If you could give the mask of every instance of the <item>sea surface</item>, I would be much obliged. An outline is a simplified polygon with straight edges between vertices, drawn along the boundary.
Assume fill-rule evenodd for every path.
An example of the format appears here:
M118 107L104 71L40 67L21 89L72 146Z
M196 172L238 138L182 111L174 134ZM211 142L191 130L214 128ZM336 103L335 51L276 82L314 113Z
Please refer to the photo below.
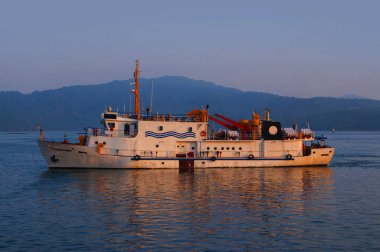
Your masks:
M329 167L216 169L203 170L198 168L193 172L179 173L177 169L150 170L49 170L37 146L38 132L21 133L0 133L0 251L145 251L289 251L300 250L317 251L338 250L342 251L353 250L369 251L380 250L380 132L320 132L329 138L327 142L336 148L336 154ZM63 137L63 132L45 132L46 137L56 138ZM68 137L76 138L75 132Z

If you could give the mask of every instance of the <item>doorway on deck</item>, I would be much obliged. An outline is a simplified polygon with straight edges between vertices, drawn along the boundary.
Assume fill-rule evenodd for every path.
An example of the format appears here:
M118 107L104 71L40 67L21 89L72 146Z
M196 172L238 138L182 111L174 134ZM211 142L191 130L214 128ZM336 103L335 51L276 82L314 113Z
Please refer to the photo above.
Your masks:
M189 158L193 158L196 156L197 152L197 142L191 141L180 141L176 143L176 155L180 154L178 155L184 156Z

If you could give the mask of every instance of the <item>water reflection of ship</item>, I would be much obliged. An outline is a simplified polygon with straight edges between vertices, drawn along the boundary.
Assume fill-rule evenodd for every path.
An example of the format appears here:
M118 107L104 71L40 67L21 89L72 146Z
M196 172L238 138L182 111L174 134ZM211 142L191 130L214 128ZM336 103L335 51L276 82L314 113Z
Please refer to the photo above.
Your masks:
M207 170L201 169L194 172L180 173L174 169L156 170L95 170L83 172L62 170L50 170L44 173L44 182L48 176L57 181L57 175L63 181L54 193L56 195L63 193L66 199L70 196L71 207L76 206L80 212L86 212L84 221L89 225L105 234L112 233L112 242L131 248L149 247L149 241L156 245L158 240L166 240L173 236L173 243L177 237L190 237L195 241L205 240L204 233L215 236L224 235L228 232L235 235L242 233L254 241L255 233L272 237L285 234L296 236L304 233L304 227L294 220L298 215L301 220L304 214L318 214L321 209L320 203L329 199L333 188L333 171L325 167L312 167L314 168L211 169ZM41 193L47 194L44 186Z
M146 225L160 225L178 218L190 218L189 221L196 222L201 218L203 222L216 212L245 210L243 211L264 212L266 217L284 210L300 212L309 211L310 202L322 200L332 189L333 182L331 169L324 167L308 168L223 169L203 170L198 170L194 173L180 173L174 170L109 171L97 171L86 174L86 179L80 180L80 189L86 193L100 199L100 201L93 201L95 208L103 207L109 217L116 218L118 222L129 222L142 227ZM77 174L81 177L85 174ZM137 232L143 232L143 228Z

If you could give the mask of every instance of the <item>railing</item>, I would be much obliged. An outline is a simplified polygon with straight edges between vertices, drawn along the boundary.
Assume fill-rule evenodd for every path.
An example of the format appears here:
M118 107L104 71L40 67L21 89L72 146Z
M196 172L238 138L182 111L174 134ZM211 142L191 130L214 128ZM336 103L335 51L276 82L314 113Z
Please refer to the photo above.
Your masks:
M299 134L295 135L282 134L282 139L285 140L293 140L297 139L312 140L314 139L314 134L302 135Z
M231 131L224 130L222 131L211 131L209 135L208 140L260 140L262 136L260 133L253 132L251 133L240 133L236 131L232 131L235 133L231 133Z
M130 137L134 137L137 135L138 131L134 132L134 133L132 136L129 132L122 130L114 130L116 129L111 130L107 130L100 128L87 128L85 131L84 135L93 136L103 136L114 137L121 136Z
M153 114L147 115L142 114L141 116L140 114L140 120L149 121L164 121L183 122L202 122L202 117L200 116L188 116L184 114ZM127 118L136 119L139 117L137 115L125 114L119 114L118 116Z
M248 133L240 133L236 131L235 130L236 134L230 134L231 131L225 130L221 131L211 131L208 138L210 140L261 140L262 136L261 132L253 132L255 131ZM294 135L283 133L282 136L282 140L293 140L297 139L312 140L314 139L314 134L292 134Z

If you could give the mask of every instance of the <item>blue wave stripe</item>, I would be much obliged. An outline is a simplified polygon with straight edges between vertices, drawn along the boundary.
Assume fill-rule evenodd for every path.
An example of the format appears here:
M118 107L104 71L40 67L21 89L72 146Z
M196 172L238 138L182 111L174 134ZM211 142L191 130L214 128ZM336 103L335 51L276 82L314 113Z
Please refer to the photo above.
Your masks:
M145 137L163 138L168 137L173 137L182 139L185 138L190 137L195 138L195 134L194 132L190 132L180 133L174 131L170 131L161 133L157 133L150 131L146 131L145 133Z

